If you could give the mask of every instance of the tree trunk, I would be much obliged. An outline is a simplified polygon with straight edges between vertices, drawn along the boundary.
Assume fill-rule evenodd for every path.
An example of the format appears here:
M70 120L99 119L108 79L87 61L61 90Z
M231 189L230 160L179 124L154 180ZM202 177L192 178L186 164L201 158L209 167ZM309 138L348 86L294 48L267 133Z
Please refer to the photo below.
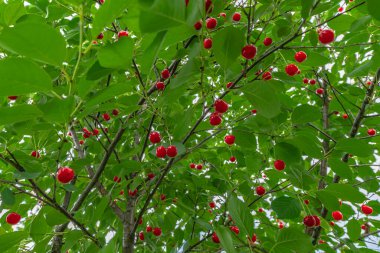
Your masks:
M134 245L135 241L134 240L135 235L133 232L132 234L135 221L134 215L135 215L136 197L132 197L128 199L127 203L127 207L123 221L123 233L122 248L122 252L125 253L133 253L134 251Z

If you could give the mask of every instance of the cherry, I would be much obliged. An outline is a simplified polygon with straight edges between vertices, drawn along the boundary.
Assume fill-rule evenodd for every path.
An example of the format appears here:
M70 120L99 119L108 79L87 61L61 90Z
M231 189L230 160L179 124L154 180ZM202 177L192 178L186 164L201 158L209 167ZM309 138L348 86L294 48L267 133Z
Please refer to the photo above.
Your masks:
M160 197L161 201L164 201L166 199L166 195L165 194L161 194Z
M104 34L102 33L100 33L97 37L97 39L102 40L104 38Z
M242 55L245 59L249 60L254 58L255 57L257 52L257 48L253 45L247 45L243 47L242 51Z
M212 7L212 1L210 0L205 0L205 7L206 13L211 13L213 8Z
M113 109L112 112L113 115L116 116L119 114L119 110L117 109Z
M216 206L215 202L210 202L209 205L210 208L215 208Z
M17 96L8 96L8 99L13 101L17 99L19 97Z
M31 154L32 157L40 158L40 153L37 151L32 151Z
M372 136L376 135L376 130L372 128L370 130L369 128L367 132L368 134L368 135Z
M168 69L164 69L163 71L162 69L161 76L163 79L168 79L170 76L170 71Z
M139 233L139 239L142 241L145 239L144 234L142 231L140 232Z
M331 222L329 223L331 226L335 226L335 223L333 221L329 221Z
M62 183L64 184L68 183L73 179L75 175L74 171L70 168L66 167L62 167L58 170L57 175L57 180Z
M260 196L264 195L266 191L264 187L262 186L257 186L256 189L256 193Z
M223 12L219 14L218 17L221 17L226 18L226 13L223 13Z
M300 51L296 53L294 57L296 61L301 63L302 62L306 60L307 58L307 54L305 52L301 51Z
M207 29L211 29L209 30L214 29L217 25L217 20L214 18L208 18L206 21L206 25Z
M138 224L141 225L143 221L142 218L140 218ZM135 191L137 192L137 188Z
M279 225L279 229L283 229L284 228L284 224L281 222L279 222L278 227Z
M198 21L194 24L194 28L197 30L200 30L202 27L202 21Z
M241 17L241 14L237 12L235 12L232 17L233 21L237 21L236 22L240 21Z
M163 233L162 232L161 228L156 227L154 228L153 229L153 233L155 236L159 236Z
M339 7L338 9L338 13L339 11L340 13L344 11L344 8L343 7Z
M82 145L84 144L84 141L83 140L79 140L79 144Z
M323 44L328 44L334 41L335 35L333 30L329 29L324 29L326 30L320 30L319 33L319 41Z
M89 131L85 132L84 132L82 136L85 138L85 139L90 137L91 136L91 132L87 132Z
M367 228L366 224L362 224L364 225L361 225L361 228L362 230L366 230Z
M364 214L368 215L372 214L373 210L373 208L369 206L365 205L363 205L361 206L361 210Z
M152 232L153 228L152 227L148 225L146 228L146 232Z
M222 119L219 114L220 113L215 112L217 113L212 113L210 117L209 121L212 126L215 126L221 124L222 120Z
M258 112L256 111L258 110L255 109L251 110L252 115L253 114L256 114Z
M289 76L293 76L297 74L299 70L297 66L293 64L290 64L286 66L285 71Z
M258 212L263 213L264 212L263 208L259 208L258 211Z
M155 174L153 173L148 173L148 175L147 176L149 180L152 180L155 176Z
M320 244L322 244L327 243L323 240L319 240L318 243Z
M169 145L166 151L168 156L172 158L176 156L177 156L177 150L176 146L172 145L170 147Z
M251 239L250 237L250 242L253 243L255 243L257 239L256 233L255 235L254 233Z
M93 128L92 135L96 136L101 132L99 130L95 128L94 130Z
M166 150L164 146L160 146L156 148L156 156L159 158L165 158L166 156Z
M284 161L282 160L276 160L275 162L274 160L274 165L275 169L281 171L285 169L286 165Z
M204 40L203 44L205 49L209 49L212 48L212 39L208 38L204 39Z
M105 0L99 0L99 4L102 4L100 5L104 4Z
M164 82L159 81L159 82L156 83L156 87L158 91L159 90L163 91L165 89L165 85Z
M102 116L105 121L109 121L110 119L110 115L108 113L104 113Z
M315 226L320 226L321 220L320 222L320 218L318 216L314 215L313 217L316 222Z
M149 138L150 142L154 144L157 143L159 143L161 141L161 137L159 132L154 131L150 133Z
M132 192L132 190L128 190L128 195L132 197L136 196L137 192L137 189L133 190ZM139 223L140 225L140 220Z
M305 201L304 199L304 203L307 205L309 205L310 201L306 199Z
M323 88L319 88L316 90L316 94L321 95L324 93L324 89Z
M229 84L228 82L226 86L228 90L230 87L231 89L231 87L233 84L233 82L229 82Z
M188 166L192 169L195 169L196 165L193 163L192 163Z
M231 156L229 160L231 161L229 162L235 162L236 160L237 159L233 156Z
M303 81L304 84L308 84L309 82L308 78L304 78Z
M16 212L13 212L9 213L6 217L6 222L11 225L16 225L21 220L21 216L17 213Z
M189 2L189 0L185 0L186 8L188 6Z
M113 181L119 183L120 183L122 178L118 177L119 176L114 176Z
M262 76L263 80L268 80L272 79L272 77L271 72L267 71L268 72L264 72Z
M343 216L341 212L339 211L334 211L333 213L332 211L332 216L334 220L338 221L343 219Z
M348 115L346 113L342 115L343 119L347 119L348 117Z
M316 220L313 216L308 216L304 217L303 221L304 225L308 227L312 227L316 226L317 221Z
M230 230L236 234L237 235L238 235L240 231L238 227L236 226L232 226L231 225Z
M214 232L213 231L212 237L212 241L215 243L220 243L220 241L216 233Z
M367 84L368 85L372 85L372 82L371 81L367 81L366 85Z
M225 136L224 140L226 144L231 145L233 145L235 141L235 136L233 135L228 135L226 136Z
M129 35L127 31L122 30L118 32L118 38L124 37L128 37L128 35Z
M316 84L316 80L315 79L311 79L309 83L311 84L309 85L315 85Z
M270 37L266 37L263 42L264 45L266 46L270 46L271 45L273 41Z
M203 166L202 164L198 164L196 167L197 170L202 170Z
M228 109L229 108L228 104L224 101L220 99L219 99L214 102L214 107L215 111L221 113L225 113Z
M124 190L121 190L119 193L119 195L124 195Z

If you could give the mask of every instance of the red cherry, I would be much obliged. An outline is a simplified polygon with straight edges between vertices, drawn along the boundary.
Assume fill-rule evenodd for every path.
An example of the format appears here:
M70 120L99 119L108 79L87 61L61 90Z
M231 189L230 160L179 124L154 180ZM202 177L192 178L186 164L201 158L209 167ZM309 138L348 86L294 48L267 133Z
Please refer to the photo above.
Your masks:
M96 136L100 133L98 129L95 128L94 130L93 128L92 135Z
M243 47L242 51L242 55L245 59L249 60L254 58L255 57L257 52L257 48L253 45L247 45Z
M346 113L342 115L343 119L347 119L348 117L348 115Z
M118 34L118 38L123 37L128 37L128 35L129 35L127 31L121 30L123 31L119 31Z
M146 228L146 232L152 232L153 228L152 227L148 225Z
M283 229L284 228L284 224L281 222L279 222L279 229Z
M124 190L121 190L119 193L119 195L124 195Z
M363 230L367 230L367 228L366 224L362 224L364 225L361 225L361 229Z
M316 94L321 95L324 93L324 89L323 88L319 88L316 90Z
M253 243L255 243L257 239L256 233L255 235L254 233L251 239L250 237L250 242Z
M73 179L75 175L73 170L70 168L66 167L62 167L58 170L57 175L57 180L62 183L64 184L68 183Z
M21 216L17 213L16 212L13 212L9 213L6 217L6 222L11 225L16 225L21 220Z
M104 38L104 34L102 33L100 33L97 37L97 39L101 40L102 39Z
M372 85L373 83L371 81L367 81L366 85L367 84L368 85Z
M214 18L208 18L206 21L206 25L207 29L211 29L209 30L214 29L217 25L217 20Z
M104 4L104 1L106 0L99 0L99 4L102 4L100 5Z
M205 0L205 7L206 13L211 13L213 8L212 7L212 1L210 0Z
M189 2L189 0L185 0L186 8L188 6Z
M237 12L235 13L234 13L232 18L234 22L235 21L237 22L240 21L241 17L241 14Z
M335 223L333 221L329 221L331 222L329 223L331 226L335 226Z
M148 175L147 176L149 180L152 180L155 176L155 174L153 173L148 173Z
M154 131L150 133L149 138L150 142L154 144L157 143L159 143L161 141L161 137L159 132L156 132Z
M84 144L84 141L83 140L79 140L79 144L82 145Z
M361 210L364 214L368 215L372 214L373 210L373 208L369 206L365 205L363 205L361 206Z
M194 24L194 28L197 30L200 30L202 27L202 21L198 21Z
M343 219L343 216L341 212L339 211L334 211L333 213L332 211L332 216L334 220L338 221Z
M219 14L218 17L221 17L226 18L226 13L223 13L223 12Z
M219 114L220 113L212 113L209 119L210 124L213 126L215 126L221 124L222 120L222 119Z
M110 119L110 115L108 113L104 113L102 116L105 121L109 121Z
M339 11L340 13L344 11L344 8L343 7L339 7L338 9L338 13Z
M138 224L141 225L143 221L142 218L140 218ZM137 192L137 188L135 191Z
M315 85L316 84L316 80L315 79L311 79L309 83L311 84L309 85Z
M163 79L168 79L170 76L170 71L168 69L164 69L163 71L162 69L161 76Z
M215 202L210 202L209 205L210 208L215 208L216 206Z
M176 146L172 145L170 147L169 145L166 151L167 152L167 156L171 157L172 158L176 156L177 156L177 150Z
M233 84L233 82L228 82L230 83L227 83L226 87L227 89L231 88L231 87Z
M309 203L309 200L305 199L307 200L304 200L304 203L307 205L309 205L310 201Z
M215 111L221 113L225 113L228 109L229 108L228 104L224 101L220 99L219 99L214 102L214 107Z
M310 81L306 78L304 78L303 81L304 84L308 84L309 82Z
M145 239L144 234L142 231L140 232L139 233L139 239L142 241Z
M161 194L160 197L161 201L164 201L166 199L166 195L165 194Z
M13 101L17 99L19 97L17 96L8 96L8 99Z
M262 76L263 80L268 80L272 79L272 76L270 72L268 71L266 72L264 72Z
M296 53L294 57L296 61L301 63L302 62L306 60L307 58L307 54L305 52L301 51L300 51Z
M156 156L159 158L165 158L166 156L166 150L164 146L160 146L156 148Z
M165 85L164 82L159 81L159 82L156 83L156 87L158 91L159 90L163 91L165 89Z
M320 218L318 216L314 215L313 217L316 222L315 226L320 226Z
M215 243L220 243L220 241L216 233L214 232L213 231L212 237L212 241Z
M212 48L212 39L208 38L204 39L204 40L203 44L205 49L209 49Z
M32 151L31 154L32 157L40 158L40 153L37 151Z
M270 46L271 45L273 41L270 37L266 37L263 42L264 45L266 46Z
M313 216L306 216L305 218L304 216L303 222L305 226L310 227L314 227L316 225L316 221Z
M202 170L203 166L202 164L198 164L196 167L197 170Z
M285 71L289 76L293 76L297 74L299 70L297 66L293 64L290 64L286 66Z
M238 235L240 231L238 227L236 226L232 226L231 225L230 230L236 234L237 235Z
M284 161L282 160L276 160L275 162L274 160L274 165L275 169L281 171L285 169L286 165Z
M231 156L229 160L231 161L229 162L235 162L236 160L237 159L233 156Z
M264 212L263 208L259 208L258 211L258 212L263 213Z
M83 138L85 138L85 139L90 137L91 136L91 132L85 132L84 134L83 132L83 136L82 134Z
M335 37L334 31L330 29L327 29L319 31L319 41L323 44L328 44L334 41Z
M119 183L121 182L121 178L117 176L114 176L113 181Z
M235 136L233 135L228 135L226 136L225 136L224 140L226 144L231 145L233 145L235 141Z
M153 228L153 233L155 236L159 236L163 233L162 232L161 228L155 227L157 228Z
M376 135L376 130L372 128L370 130L369 128L367 132L368 134L368 135L372 136Z
M256 111L258 110L255 109L251 110L252 115L253 114L256 114L258 112Z
M192 169L195 169L196 165L193 163L192 163L188 166Z
M112 112L113 115L116 116L119 114L119 110L117 109L113 109Z
M327 243L323 240L319 240L318 243L320 244L322 244Z
M132 197L136 196L137 192L137 189L133 190L132 192L132 190L128 190L128 195ZM139 223L140 225L140 220Z
M257 186L256 189L256 193L260 196L264 195L266 191L264 187L262 186Z

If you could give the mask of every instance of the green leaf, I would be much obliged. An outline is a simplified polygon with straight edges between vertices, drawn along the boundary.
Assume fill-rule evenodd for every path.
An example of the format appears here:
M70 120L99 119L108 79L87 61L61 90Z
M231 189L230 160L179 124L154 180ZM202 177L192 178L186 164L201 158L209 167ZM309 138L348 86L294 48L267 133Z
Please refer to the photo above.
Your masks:
M223 248L227 253L232 253L236 252L234 247L233 242L231 235L231 232L227 227L223 226L218 226L215 231L218 237L219 238Z
M339 210L340 208L339 199L333 194L332 193L325 190L321 190L316 192L317 197L328 210Z
M1 6L4 8L0 8L0 17L1 15L3 19L2 22L7 26L13 25L20 17L26 14L26 10L22 1L18 1L20 2L9 2L5 5Z
M306 104L305 104L295 108L292 114L292 117L291 117L294 124L302 124L310 122L313 122L319 119L320 119L321 115L320 111L317 107Z
M219 64L225 69L231 66L238 58L241 54L241 51L244 45L244 31L234 27L230 26L216 32L213 39L213 50L216 59Z
M335 148L338 150L355 155L361 157L365 157L369 156L373 154L373 151L372 146L363 140L356 139L352 138L346 138L348 139L339 140Z
M0 61L0 96L21 95L28 94L34 92L42 92L51 90L52 86L51 79L47 73L43 70L36 64L28 60L19 58L6 58Z
M366 199L365 195L359 191L359 189L347 184L341 184L333 183L335 184L331 184L324 190L327 192L331 194L340 199L348 201L355 203L359 203L365 201Z
M17 246L20 242L28 237L28 235L26 232L22 231L18 231L14 232L10 232L0 235L0 252L5 252L13 247Z
M359 238L361 234L361 225L359 221L355 219L351 219L347 224L347 233L349 237L352 241L357 241Z
M29 57L35 60L45 63L57 66L61 66L66 56L66 43L59 31L44 23L28 20L29 21L19 22L13 27L4 28L0 35L0 47L14 53Z
M14 177L17 179L33 179L38 177L41 173L42 172L25 172L15 171L14 173Z
M2 205L9 206L10 206L14 205L15 201L15 197L13 192L8 188L5 188L1 193L1 201Z
M281 109L281 104L276 94L277 94L275 87L277 83L272 81L256 81L252 83L244 86L242 90L244 94L257 111L259 111L261 115L267 118L272 118L276 116L281 112L280 107Z
M256 138L255 136L250 129L242 127L238 127L233 129L233 134L235 137L235 143L243 148L256 150Z
M283 196L282 196L272 201L271 205L272 209L276 212L278 218L281 219L294 219L299 217L300 215L301 209L301 205L298 199L296 199L291 197Z
M334 173L335 173L341 177L344 178L348 179L352 179L353 178L353 174L351 169L348 164L344 162L340 159L336 159L330 158L328 161L329 166Z
M329 22L328 21L328 25L337 33L340 33L345 32L350 29L352 24L356 19L352 16L345 14L346 15L341 15L340 17Z
M227 207L229 212L232 217L233 220L242 233L247 236L252 237L253 233L253 218L247 205L237 198L236 194L232 194L229 198Z
M51 229L48 225L45 220L43 209L42 208L34 218L31 224L29 232L32 239L36 242L37 242L43 239L50 230Z
M98 34L102 32L105 27L110 26L113 21L122 14L130 3L129 2L131 1L119 0L111 0L109 1L105 1L95 14L95 16L93 22L92 36L95 38L99 35Z
M302 9L301 14L302 18L308 18L310 16L312 8L315 3L315 0L301 0Z
M69 121L71 113L74 109L75 103L73 96L69 98L60 100L62 99L55 98L43 105L40 105L39 108L44 114L44 119L51 122L58 123L65 123Z
M20 106L8 107L4 107L0 108L0 125L6 125L29 120L34 119L40 116L42 116L42 113L36 106L32 105L18 105Z
M46 207L45 217L46 221L49 226L53 226L62 224L69 221L68 220L66 216L65 216L61 213L57 211L57 210L50 207Z
M126 69L132 64L132 60L134 45L134 43L132 39L128 37L122 37L116 42L100 49L98 53L98 58L100 65L106 68Z
M311 252L313 248L311 240L311 238L307 235L299 230L295 228L285 228L281 230L280 231L276 242L270 250L269 253L285 253L292 252L303 253L307 253Z
M367 6L369 14L375 19L378 20L380 20L380 14L378 10L379 10L380 6L380 2L377 0L367 0Z

